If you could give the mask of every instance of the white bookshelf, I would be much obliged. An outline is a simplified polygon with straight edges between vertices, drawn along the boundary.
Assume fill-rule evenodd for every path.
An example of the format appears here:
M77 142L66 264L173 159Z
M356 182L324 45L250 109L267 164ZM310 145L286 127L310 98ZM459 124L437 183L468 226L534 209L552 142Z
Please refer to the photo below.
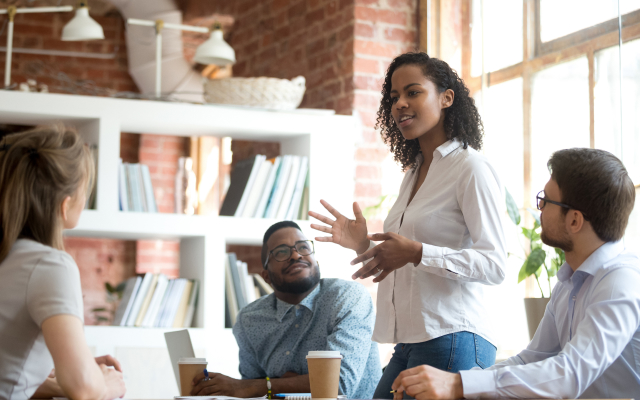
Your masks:
M354 143L359 131L359 120L351 116L342 116L319 110L271 111L234 107L120 99L70 95L0 91L0 123L32 125L61 121L76 127L88 143L99 145L96 209L84 211L77 227L65 235L132 240L174 239L180 241L180 277L201 280L195 328L190 329L197 355L207 356L210 370L238 378L238 350L230 329L224 329L224 261L226 244L261 245L264 231L277 220L263 219L120 212L118 204L118 164L121 132L183 136L229 136L235 139L280 142L281 153L309 156L310 176L310 208L320 210L320 198L325 199L340 210L350 213L354 189ZM123 365L129 398L168 398L178 393L168 359L163 334L167 329L150 328L92 327L86 329L87 342L97 355L108 353L120 359ZM348 264L353 254L334 245L316 242L316 251L323 277L349 277L354 270ZM309 227L310 221L297 221L310 239L316 235Z

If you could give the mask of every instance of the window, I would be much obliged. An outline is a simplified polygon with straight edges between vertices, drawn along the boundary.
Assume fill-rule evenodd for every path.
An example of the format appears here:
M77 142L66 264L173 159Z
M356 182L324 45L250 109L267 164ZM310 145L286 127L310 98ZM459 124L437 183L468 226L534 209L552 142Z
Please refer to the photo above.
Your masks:
M618 18L618 0L540 0L540 41L547 42L604 22L610 20ZM640 8L640 0L620 0L620 4L621 14L624 15Z
M522 39L523 19L523 2L511 0L472 0L472 23L471 27L472 49L472 63L471 67L473 76L481 76L483 69L483 58L485 72L491 72L521 62L523 58L523 43Z
M549 178L549 172L546 165L552 153L557 150L574 147L590 147L588 62L585 56L575 60L552 66L533 74L531 81L531 185L532 193L536 193L543 188Z
M496 169L502 182L522 208L523 216L526 208L535 208L534 196L547 182L549 175L546 165L550 155L558 149L574 147L593 147L606 149L621 158L636 183L640 183L640 119L637 114L640 109L640 0L619 0L622 30L618 26L618 0L458 0L458 12L436 12L446 3L449 11L453 6L444 0L419 0L421 6L429 6L436 26L448 26L456 35L439 35L430 55L449 61L443 48L456 48L460 37L462 63L459 72L479 105L485 128L484 152ZM487 308L495 324L499 358L508 357L527 345L528 336L518 321L504 320L504 298L539 296L539 290L535 282L518 285L516 276L522 261L516 257L510 257L504 284L486 290ZM628 247L640 247L640 189L637 191L638 206L631 218L625 239ZM505 225L508 251L517 255L522 251L516 238L518 228L508 221ZM510 302L509 315L524 315L522 303ZM421 34L421 44L427 43L426 33Z

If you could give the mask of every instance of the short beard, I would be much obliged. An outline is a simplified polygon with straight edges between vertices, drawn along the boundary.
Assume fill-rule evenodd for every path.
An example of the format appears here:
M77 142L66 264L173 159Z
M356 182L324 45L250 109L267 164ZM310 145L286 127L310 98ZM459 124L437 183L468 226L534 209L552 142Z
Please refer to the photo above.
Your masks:
M542 242L548 246L558 248L564 251L565 253L573 251L574 246L572 241L568 238L566 236L561 239L553 239L548 237L545 233L543 229L540 237Z
M293 282L286 282L278 277L269 270L268 272L271 283L274 289L281 293L302 294L308 291L318 284L320 277L320 272L317 262L313 272L313 274L305 278L303 278Z

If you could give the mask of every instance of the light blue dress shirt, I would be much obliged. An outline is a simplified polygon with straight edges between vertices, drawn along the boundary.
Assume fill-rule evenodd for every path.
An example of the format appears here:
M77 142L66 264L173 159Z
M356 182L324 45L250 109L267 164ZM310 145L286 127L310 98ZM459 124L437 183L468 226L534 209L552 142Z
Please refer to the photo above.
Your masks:
M492 397L535 398L640 398L640 258L634 253L626 252L621 242L603 244L574 272L566 262L558 271L558 283L554 289L540 325L527 349L503 362L484 370L461 371L465 398Z
M364 399L371 398L382 375L377 344L371 341L375 317L371 296L360 283L336 279L321 279L319 285L297 306L278 300L274 294L264 296L243 308L238 315L233 331L239 347L240 373L243 379L276 378L289 371L302 375L308 373L306 357L309 351L329 350L341 352L342 357L339 387L341 393L349 398Z

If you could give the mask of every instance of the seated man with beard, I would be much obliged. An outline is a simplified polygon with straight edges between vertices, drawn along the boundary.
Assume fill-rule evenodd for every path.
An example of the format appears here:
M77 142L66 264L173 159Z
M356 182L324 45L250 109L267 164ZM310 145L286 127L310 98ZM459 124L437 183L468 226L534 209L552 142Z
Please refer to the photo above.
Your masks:
M241 381L221 374L210 373L210 379L205 381L203 373L194 379L191 395L220 395L238 397L259 397L267 394L267 376L274 393L310 393L310 388L306 357L308 352L323 350L339 351L342 357L339 387L341 393L350 398L364 399L372 397L381 374L377 344L371 341L375 316L371 297L364 287L358 283L336 279L321 279L318 264L315 259L313 242L306 238L296 223L289 221L282 221L271 226L264 235L262 253L263 270L261 275L274 289L274 293L263 297L248 305L239 312L233 331L239 347Z

